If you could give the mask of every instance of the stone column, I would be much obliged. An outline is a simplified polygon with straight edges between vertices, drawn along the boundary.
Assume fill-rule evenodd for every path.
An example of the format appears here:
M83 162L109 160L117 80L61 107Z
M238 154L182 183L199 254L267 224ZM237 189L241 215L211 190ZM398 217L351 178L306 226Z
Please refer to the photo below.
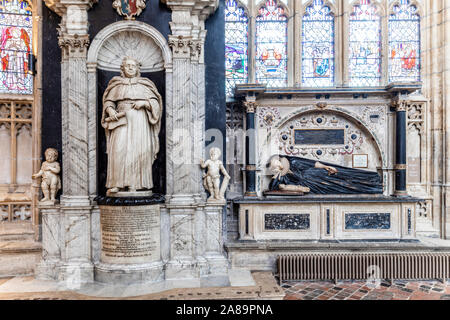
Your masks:
M172 11L172 19L170 26L172 33L169 37L169 45L172 49L173 59L172 104L166 111L166 129L167 189L166 202L170 223L170 253L166 271L166 279L176 279L199 278L202 274L207 262L204 256L204 242L205 226L204 219L205 193L202 186L202 174L199 164L205 153L205 92L203 50L206 33L204 29L204 21L218 6L218 0L199 0L187 2L178 0L172 1L164 1Z
M61 197L61 240L61 263L59 267L58 279L74 286L84 283L93 281L93 265L91 261L91 241L90 223L92 206L89 198L88 115L88 96L87 49L89 45L88 22L87 12L97 0L46 0L46 5L62 17L59 32L59 45L62 51L61 73L62 119L62 173L63 193Z
M245 156L245 179L246 183L245 196L252 197L257 197L256 188L256 136L255 123L256 101L255 97L247 97L244 105L246 116Z
M407 187L406 183L407 169L406 156L407 158L406 149L406 121L407 101L400 99L395 102L396 114L396 144L395 183L395 195L400 196L407 196Z
M450 239L450 68L450 1L443 1L443 22L444 46L443 50L444 52L443 57L444 61L443 66L443 78L444 85L443 85L445 112L444 110L445 118L445 143L446 141L445 150L445 207L443 215L442 238L446 239Z

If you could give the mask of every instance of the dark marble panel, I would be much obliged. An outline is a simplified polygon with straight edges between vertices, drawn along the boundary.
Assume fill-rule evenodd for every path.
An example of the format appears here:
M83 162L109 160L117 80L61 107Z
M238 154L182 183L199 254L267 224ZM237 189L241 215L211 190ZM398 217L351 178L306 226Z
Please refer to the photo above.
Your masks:
M265 214L265 230L306 230L310 229L310 214Z
M226 109L225 86L225 45L224 40L225 34L224 11L225 5L224 0L220 0L220 5L216 12L206 20L205 26L207 31L204 56L205 60L206 104L205 127L207 131L206 139L207 155L211 147L219 147L222 151L222 159L226 160Z
M391 213L353 213L351 214L345 214L345 230L391 230Z
M171 11L167 6L160 1L146 1L146 7L140 15L136 17L136 21L141 21L149 24L154 27L167 39L170 31L169 21L171 21ZM91 41L99 31L108 25L115 22L124 20L124 17L119 15L116 10L112 8L112 1L99 1L88 11L89 27L89 32Z
M312 144L317 145L341 145L345 144L344 137L345 133L344 129L297 129L294 134L295 144L300 145L308 145Z
M64 165L62 161L62 135L61 112L61 51L58 45L58 34L56 29L61 21L60 17L45 6L43 6L42 55L37 59L42 59L42 108L41 131L42 146L41 153L41 159L44 159L44 153L46 149L51 147L57 149L59 153L59 161L61 165L61 172ZM62 185L64 185L64 181L62 178Z

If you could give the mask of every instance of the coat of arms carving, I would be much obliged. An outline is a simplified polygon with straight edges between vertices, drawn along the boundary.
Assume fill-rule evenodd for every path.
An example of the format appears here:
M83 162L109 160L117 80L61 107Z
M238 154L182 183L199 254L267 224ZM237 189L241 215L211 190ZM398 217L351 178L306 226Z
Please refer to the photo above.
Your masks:
M125 19L129 20L133 20L135 16L139 16L141 13L143 9L145 9L146 5L145 0L114 0L112 6L116 9L119 14L125 16Z

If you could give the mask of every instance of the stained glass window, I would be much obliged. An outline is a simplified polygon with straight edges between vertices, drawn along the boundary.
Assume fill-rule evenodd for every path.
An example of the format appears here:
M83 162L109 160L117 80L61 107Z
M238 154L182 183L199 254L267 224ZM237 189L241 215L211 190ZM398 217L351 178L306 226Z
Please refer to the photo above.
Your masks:
M30 71L30 63L32 60L32 14L31 1L23 0L0 0L0 24L1 32L0 55L0 93L8 93L29 94L33 94L33 77Z
M232 96L235 85L241 83L246 83L248 79L248 18L243 7L238 4L237 0L227 0L225 12L225 46L226 76L226 92L227 96Z
M381 19L377 12L376 6L372 4L370 0L360 0L360 4L354 6L350 15L349 32L349 72L350 86L358 87L379 86L381 78Z
M257 83L266 83L268 87L281 87L287 85L287 17L284 8L278 4L276 0L267 0L264 6L260 8L256 20L256 79Z
M306 8L306 12L303 17L302 28L302 85L308 87L330 87L334 85L334 17L329 7L324 5L323 0L314 0L311 5Z
M399 82L420 81L420 17L417 12L418 10L416 6L410 4L410 0L400 0L400 3L393 7L393 14L390 15L389 22L389 82Z

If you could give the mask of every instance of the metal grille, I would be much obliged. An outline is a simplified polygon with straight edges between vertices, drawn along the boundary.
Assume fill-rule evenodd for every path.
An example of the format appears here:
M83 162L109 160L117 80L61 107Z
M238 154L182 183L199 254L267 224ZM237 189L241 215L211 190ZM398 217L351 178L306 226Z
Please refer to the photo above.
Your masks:
M310 254L282 255L278 256L278 269L280 281L309 280L364 280L378 278L376 279L399 280L420 280L441 279L444 281L449 278L450 272L450 253L384 253L362 254Z

